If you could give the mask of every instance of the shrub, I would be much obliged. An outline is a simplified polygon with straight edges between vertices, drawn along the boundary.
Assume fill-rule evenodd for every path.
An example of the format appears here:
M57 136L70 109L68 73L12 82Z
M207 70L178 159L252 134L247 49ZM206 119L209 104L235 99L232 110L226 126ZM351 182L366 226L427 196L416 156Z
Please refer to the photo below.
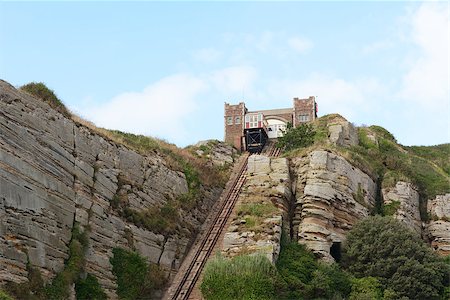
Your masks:
M288 127L284 135L278 139L277 147L283 148L288 151L298 148L310 146L314 143L315 132L314 128L312 124L302 124L296 128Z
M291 242L287 244L283 244L280 253L276 266L280 275L280 278L285 284L279 292L282 296L283 299L300 299L305 297L307 292L307 286L311 281L313 277L313 272L318 268L313 254L303 245L299 244L296 242Z
M77 224L75 224L72 230L72 238L69 245L69 257L65 263L64 270L57 274L50 284L45 287L48 299L65 299L69 297L69 286L77 281L83 268L84 262L84 255L88 244L87 233L86 231L82 232Z
M100 300L107 299L107 296L101 287L96 277L88 273L85 279L80 279L75 283L76 299L79 300L91 299L92 300Z
M351 290L351 282L349 274L348 274L340 269L339 265L335 264L330 265L323 263L318 264L318 269L313 272L313 277L308 288L307 299L317 298L334 299L346 298L350 294Z
M219 256L209 261L205 268L203 281L200 288L204 297L208 300L255 299L273 299L275 296L276 274L276 270L266 257L262 255L251 256L247 255L242 255L229 260Z
M154 291L163 287L166 282L164 274L159 268L159 267L153 264L147 265L146 259L137 253L120 248L113 248L113 256L110 260L113 267L112 273L116 276L117 288L117 293L120 299L150 299Z
M382 299L383 293L381 284L377 278L373 277L364 277L362 278L356 278L352 279L352 283L351 292L349 296L349 300L375 300Z
M38 98L39 98L47 103L53 108L67 117L70 118L72 113L68 110L59 98L55 95L54 91L48 88L45 84L41 82L37 83L36 82L32 82L27 84L20 87L21 90L26 92Z
M13 298L7 294L7 293L0 289L0 300L13 300Z
M347 235L347 241L343 249L343 258L342 262L345 268L358 278L370 276L378 278L383 287L389 289L389 293L394 293L400 298L404 296L412 299L437 298L443 294L444 287L448 282L449 266L444 264L418 236L404 225L398 221L389 217L373 216L365 219L355 225Z
M394 200L389 204L385 204L383 207L383 215L387 216L391 216L395 214L400 206L400 201L396 201Z

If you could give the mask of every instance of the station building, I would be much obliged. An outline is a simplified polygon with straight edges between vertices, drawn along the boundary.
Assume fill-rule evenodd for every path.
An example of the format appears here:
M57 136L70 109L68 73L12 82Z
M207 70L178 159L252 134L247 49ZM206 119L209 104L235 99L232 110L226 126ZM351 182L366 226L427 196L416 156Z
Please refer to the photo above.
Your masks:
M239 150L244 151L256 152L260 151L268 139L275 139L283 135L289 122L294 127L303 123L307 123L313 121L317 118L317 104L313 95L305 99L294 98L292 108L253 111L249 111L246 107L244 102L234 105L225 102L224 114L225 142L229 143Z

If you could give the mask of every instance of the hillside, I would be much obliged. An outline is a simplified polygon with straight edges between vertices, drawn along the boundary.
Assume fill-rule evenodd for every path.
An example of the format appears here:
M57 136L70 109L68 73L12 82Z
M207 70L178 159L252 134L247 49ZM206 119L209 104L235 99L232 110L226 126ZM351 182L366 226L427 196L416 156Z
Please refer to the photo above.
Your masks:
M210 209L219 196L228 176L227 166L233 162L234 153L230 147L215 142L207 143L202 147L215 154L219 150L227 164L218 165L206 155L196 155L195 149L185 150L152 138L101 129L72 115L45 87L37 84L37 90L19 90L0 80L0 217L0 283L19 298L28 298L35 294L38 299L61 299L75 294L74 285L80 295L91 289L98 290L109 298L115 298L122 293L153 294L159 297L160 290L178 267ZM143 269L134 283L121 281L139 260ZM31 93L36 94L42 98L34 98ZM154 273L149 278L147 272Z
M163 141L144 136L99 128L71 113L46 85L33 83L18 89L0 80L0 288L18 299L143 299L160 299L176 273L227 182L231 167L239 156L230 146L218 141L207 141L182 149ZM379 126L356 127L338 114L320 117L305 131L292 135L300 139L307 135L306 141L290 140L292 147L277 158L263 154L249 156L247 164L246 178L217 249L223 254L208 265L202 290L206 299L287 299L340 298L359 299L368 290L374 293L372 299L416 299L445 297L444 290L450 279L445 276L446 267L437 255L449 256L450 249L450 145L407 147L400 145L389 131ZM375 272L364 271L373 257L391 259L388 264L396 267L379 276L380 260L372 261ZM400 288L405 278L410 278L421 294ZM361 265L348 263L362 258L351 251L367 255ZM239 295L228 296L226 287L241 291ZM238 281L227 284L227 272L231 272ZM364 232L371 232L372 239L365 237ZM400 268L398 259L409 268ZM382 255L372 249L376 244ZM387 246L387 241L400 247ZM432 284L425 281L434 276ZM407 249L416 253L401 252ZM224 287L223 295L217 292Z

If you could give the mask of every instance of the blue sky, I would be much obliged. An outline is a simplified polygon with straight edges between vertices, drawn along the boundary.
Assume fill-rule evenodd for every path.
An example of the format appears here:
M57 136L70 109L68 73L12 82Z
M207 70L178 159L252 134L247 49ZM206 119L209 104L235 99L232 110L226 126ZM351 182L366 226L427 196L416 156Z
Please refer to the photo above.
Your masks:
M99 126L162 138L181 146L212 138L223 139L223 102L236 103L244 101L250 110L291 107L293 97L305 98L314 94L319 105L319 115L339 113L357 125L380 125L392 132L400 143L407 145L430 145L450 142L449 2L367 2L298 2L0 2L0 78L18 86L33 81L42 81L52 88L71 110Z

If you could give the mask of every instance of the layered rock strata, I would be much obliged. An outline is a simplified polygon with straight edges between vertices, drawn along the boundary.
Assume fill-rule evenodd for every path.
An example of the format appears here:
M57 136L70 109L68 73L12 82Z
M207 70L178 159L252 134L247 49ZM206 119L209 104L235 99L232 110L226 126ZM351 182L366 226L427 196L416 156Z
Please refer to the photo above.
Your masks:
M130 208L141 211L154 207L159 207L189 191L185 176L182 172L171 169L163 157L156 154L145 156L116 143L65 117L43 102L15 89L6 83L0 80L0 284L9 281L20 282L27 281L27 262L36 267L48 280L63 269L73 226L76 222L89 231L89 247L86 256L86 272L94 274L110 298L116 298L116 285L110 262L114 246L137 250L151 262L158 264L168 272L177 269L196 230L204 220L210 207L220 194L221 189L204 190L206 196L198 206L189 211L179 213L184 226L178 225L177 233L164 235L140 228L122 218L114 208L113 202L125 198Z
M293 223L294 234L298 237L299 242L305 244L317 255L325 260L334 261L334 257L330 253L335 252L336 259L340 254L340 243L344 241L346 232L359 220L369 215L370 210L374 208L376 195L376 184L369 176L353 166L343 158L330 152L320 150L314 151L302 157L297 157L292 160L292 172L295 178L295 190L296 205Z
M289 203L291 200L291 186L288 161L284 158L271 158L261 155L251 155L248 161L247 179L244 185L232 215L233 219L224 236L222 253L229 258L241 254L248 254L261 253L267 256L270 261L274 263L277 259L279 254L282 230L289 236Z
M431 243L431 245L439 254L444 255L450 255L450 194L446 194L444 195L439 195L434 199L428 201L428 205L427 209L431 219L427 225L426 228L427 237Z
M387 212L387 208L394 211L388 213L393 213L393 217L405 223L409 228L414 230L420 235L422 231L422 222L420 217L419 202L419 194L416 187L410 183L399 181L394 187L382 189L383 199L385 210L385 215Z

